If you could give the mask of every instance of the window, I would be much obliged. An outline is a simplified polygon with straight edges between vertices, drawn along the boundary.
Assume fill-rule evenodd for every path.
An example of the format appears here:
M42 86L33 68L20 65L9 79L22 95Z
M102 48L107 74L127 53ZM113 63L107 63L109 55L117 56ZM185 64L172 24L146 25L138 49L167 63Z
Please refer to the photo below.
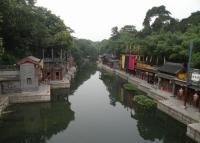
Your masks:
M31 85L32 83L32 79L31 78L27 78L27 85Z
M56 72L56 80L59 80L59 72Z
M59 72L56 72L56 76L59 76Z

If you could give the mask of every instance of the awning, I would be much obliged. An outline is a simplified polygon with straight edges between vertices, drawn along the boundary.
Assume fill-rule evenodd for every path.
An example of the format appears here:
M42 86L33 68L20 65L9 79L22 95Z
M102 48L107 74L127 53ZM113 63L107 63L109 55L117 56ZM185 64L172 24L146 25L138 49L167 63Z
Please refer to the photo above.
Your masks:
M166 63L158 69L160 72L166 73L174 75L178 74L178 73L184 69L184 68L183 64L178 63L174 63L168 62Z
M187 86L187 82L182 80L175 79L175 84L186 87ZM188 86L188 88L189 88L200 91L200 84L198 85L197 83L195 86L194 82L192 85L191 82Z
M175 79L175 76L168 75L163 73L158 73L157 76L162 78L171 80Z
M158 72L157 69L153 68L147 68L135 67L136 69L145 71L146 72L156 73L155 74Z
M186 81L176 80L175 78L175 84L182 86L187 86L187 85Z

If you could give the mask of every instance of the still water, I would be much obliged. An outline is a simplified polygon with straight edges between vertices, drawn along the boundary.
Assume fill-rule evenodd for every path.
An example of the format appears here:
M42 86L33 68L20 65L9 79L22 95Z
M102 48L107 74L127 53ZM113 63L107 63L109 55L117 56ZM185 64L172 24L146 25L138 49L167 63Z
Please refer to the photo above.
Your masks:
M78 72L70 90L61 90L53 91L54 96L52 97L53 101L50 103L28 104L19 104L10 106L7 110L8 114L3 116L0 121L0 143L131 143L194 143L185 135L186 127L163 113L159 111L148 112L139 107L132 102L132 97L136 94L145 94L139 91L132 93L125 91L122 86L125 81L115 76L111 76L103 72L97 71L95 65L88 65Z

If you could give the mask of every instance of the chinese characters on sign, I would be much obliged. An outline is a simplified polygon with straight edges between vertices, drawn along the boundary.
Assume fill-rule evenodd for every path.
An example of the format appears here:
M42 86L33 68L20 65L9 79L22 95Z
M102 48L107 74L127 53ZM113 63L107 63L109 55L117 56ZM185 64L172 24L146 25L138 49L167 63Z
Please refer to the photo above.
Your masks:
M191 80L195 82L199 82L200 80L200 73L196 72L193 72L191 76Z

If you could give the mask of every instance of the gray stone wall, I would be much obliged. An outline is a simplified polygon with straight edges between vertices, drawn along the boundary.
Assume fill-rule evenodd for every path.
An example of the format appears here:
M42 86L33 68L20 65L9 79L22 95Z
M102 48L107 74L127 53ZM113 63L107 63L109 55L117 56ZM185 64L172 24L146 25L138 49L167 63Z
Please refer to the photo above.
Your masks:
M9 97L7 96L2 97L1 95L0 106L0 117L2 115L3 111L9 104Z
M199 143L200 143L200 132L199 131L200 123L192 123L194 124L189 124L187 127L187 136L188 136L193 139Z
M9 97L9 101L11 104L16 103L22 103L37 102L49 102L51 99L50 95L29 95L25 96L21 95L19 96L11 96Z
M12 93L19 92L21 90L20 87L20 81L4 81L1 83L1 87L0 87L1 89L2 87L1 92L5 94L8 93Z
M18 77L19 75L19 71L15 70L11 71L0 71L0 77Z
M26 64L21 64L20 67L20 75L21 89L24 91L37 90L39 86L38 79L37 75L36 74L34 64L28 63L24 63Z

